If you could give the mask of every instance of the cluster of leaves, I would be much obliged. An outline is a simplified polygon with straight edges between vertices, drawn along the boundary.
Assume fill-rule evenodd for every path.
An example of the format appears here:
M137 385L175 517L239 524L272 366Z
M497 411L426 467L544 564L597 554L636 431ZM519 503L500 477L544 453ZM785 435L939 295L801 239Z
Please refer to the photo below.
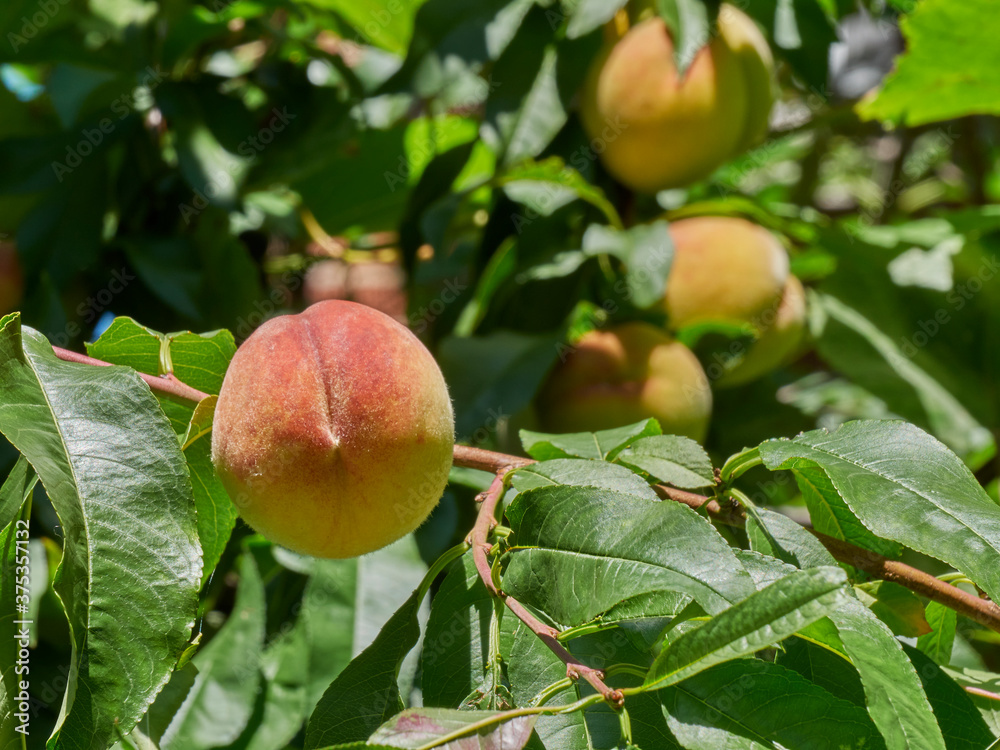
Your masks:
M233 550L239 582L229 616L205 646L197 647L221 588L211 579L233 526L232 507L204 459L214 395L193 406L154 396L135 372L162 373L163 363L212 394L234 349L229 334L164 336L120 318L90 350L125 367L97 367L58 360L44 338L11 314L0 321L0 375L6 385L0 430L24 455L0 491L5 550L40 478L62 523L65 548L54 588L65 608L73 650L64 706L49 747L194 748L374 747L393 748L712 748L727 746L984 748L1000 730L995 701L963 690L997 683L1000 675L949 668L957 628L973 633L981 627L890 582L867 582L859 571L841 567L815 536L785 516L758 506L739 488L747 472L759 464L794 475L817 531L894 558L906 547L944 561L995 599L1000 595L1000 510L956 455L928 434L904 422L871 420L769 442L734 456L718 471L696 442L661 433L655 420L594 435L521 434L525 451L538 462L509 473L492 550L494 576L501 589L558 631L558 641L625 694L624 708L616 711L582 683L567 678L565 664L486 588L464 543L425 566L410 539L364 560L322 561L302 558L252 537ZM746 529L722 527L684 504L659 499L657 484L742 498ZM3 618L4 664L14 664L13 616ZM5 612L14 612L13 578L5 567L0 596ZM5 697L17 691L13 670L1 682ZM464 479L483 488L489 474ZM10 712L1 718L6 733L14 726ZM401 604L387 620L386 604Z
M619 0L372 1L8 0L0 10L0 233L14 237L29 280L24 319L59 345L81 340L109 308L164 330L226 326L242 338L263 317L298 303L301 276L266 277L260 261L277 247L303 263L308 245L335 233L357 248L373 233L395 229L410 282L410 325L432 345L452 387L460 436L518 451L517 429L568 332L649 314L670 266L665 220L703 212L747 216L786 238L796 274L810 285L814 352L794 367L742 388L719 392L707 450L717 465L740 452L744 488L758 505L777 498L804 505L816 530L893 558L906 554L937 574L951 565L996 599L996 510L962 464L973 468L996 496L999 362L998 212L997 123L973 117L1000 109L995 20L987 0L898 2L876 20L890 30L900 10L909 48L880 94L855 108L828 100L828 55L836 21L855 7L837 0L748 3L779 59L787 127L701 184L653 197L628 195L608 178L572 110L575 93ZM626 719L565 678L561 663L478 583L469 556L438 558L472 526L471 497L487 485L478 473L456 469L441 508L415 539L360 562L306 561L246 534L209 465L210 400L196 407L153 396L131 369L74 366L54 359L44 337L6 317L0 331L0 430L20 452L0 495L3 559L12 556L12 524L34 496L31 587L33 739L54 729L49 747L284 748L370 741L388 747L611 747L814 746L847 738L859 746L983 748L1000 732L993 702L958 686L996 693L999 683L979 654L995 646L994 634L944 608L849 570L850 586L827 552L788 518L749 503L746 531L714 526L681 506L657 501L650 482L712 487L711 464L696 446L658 434L654 424L583 440L527 435L523 448L542 463L513 475L494 558L501 586L558 629L567 648L628 692ZM163 335L121 318L89 350L94 357L217 393L236 342L229 332ZM702 36L718 3L666 0L682 61ZM0 595L3 696L14 695L11 580L5 563ZM851 419L903 417L923 430L875 421L761 446L759 457L743 446ZM481 738L442 740L479 721ZM426 710L398 713L419 695ZM864 117L893 122L894 137Z

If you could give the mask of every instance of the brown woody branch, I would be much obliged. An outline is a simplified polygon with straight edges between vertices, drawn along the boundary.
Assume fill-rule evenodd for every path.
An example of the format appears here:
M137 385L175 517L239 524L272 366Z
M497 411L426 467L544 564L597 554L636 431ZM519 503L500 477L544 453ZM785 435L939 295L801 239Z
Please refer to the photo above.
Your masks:
M624 697L621 691L610 687L603 682L603 673L582 663L557 641L559 631L541 622L518 601L498 588L494 582L488 555L491 546L487 538L497 524L496 508L505 490L505 476L516 467L533 463L529 460L464 446L455 446L456 464L479 468L494 457L504 457L510 461L495 469L495 476L489 488L477 497L480 506L476 522L467 539L471 546L475 565L480 578L492 595L502 600L509 610L525 624L566 666L568 677L574 680L582 678L587 682L611 705L617 708L623 705ZM460 452L469 463L464 463L457 458Z
M887 558L871 551L809 529L838 561L849 564L877 579L895 582L927 598L950 608L989 629L1000 632L1000 607L988 600L980 598L914 567ZM746 521L738 508L724 506L712 498L658 484L655 489L662 496L697 509L704 507L710 517L727 525L740 526ZM481 449L455 445L454 458L456 465L493 471L506 466L523 466L533 462L529 459L519 458Z
M980 598L909 565L888 559L871 551L810 530L838 561L852 565L876 579L893 581L927 598L950 608L989 629L1000 632L1000 607L990 601ZM454 449L454 461L457 466L478 469L497 474L534 463L532 459L518 457L473 447L456 445ZM697 494L660 485L655 488L663 496L697 509L704 506L709 516L718 521L730 525L741 525L745 520L736 508L722 506L716 500ZM173 375L157 376L139 373L151 389L176 399L196 404L208 395L176 379ZM475 555L481 555L484 560L486 539L495 522L497 496L489 509L485 499L471 538ZM112 364L54 346L55 355L63 360L97 366L108 366ZM479 569L485 584L496 593L487 562L485 570ZM474 540L481 523L488 524L478 545ZM545 626L536 620L537 625L544 630ZM508 596L505 600L510 608L510 600ZM515 600L514 607L521 606Z
M151 375L139 372L139 376L154 390L176 399L196 404L209 395L184 383L171 374L160 376ZM96 366L112 366L112 364L75 352L57 347L53 347L54 352L58 358L66 361Z

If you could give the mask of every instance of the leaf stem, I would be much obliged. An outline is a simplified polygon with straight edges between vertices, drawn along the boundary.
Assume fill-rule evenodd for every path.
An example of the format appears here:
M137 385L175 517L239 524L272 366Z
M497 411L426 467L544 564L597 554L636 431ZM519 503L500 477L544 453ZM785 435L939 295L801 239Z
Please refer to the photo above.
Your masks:
M431 750L491 726L508 720L525 716L547 714L562 714L584 709L600 701L601 695L591 695L574 703L563 706L553 707L528 707L508 710L469 724L459 729L436 738L429 742L414 749L416 750Z
M430 587L441 572L455 560L459 558L469 550L470 546L469 541L464 541L446 551L435 560L422 580L418 589L419 593L419 598L423 599Z
M533 706L541 706L545 704L556 695L563 691L573 687L574 683L571 679L567 677L560 680L544 688L531 702Z

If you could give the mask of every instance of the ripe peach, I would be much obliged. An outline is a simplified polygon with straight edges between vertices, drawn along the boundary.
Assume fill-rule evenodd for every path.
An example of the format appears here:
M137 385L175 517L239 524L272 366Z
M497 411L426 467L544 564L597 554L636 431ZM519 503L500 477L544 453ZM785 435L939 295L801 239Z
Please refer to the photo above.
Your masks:
M593 331L584 335L563 362L554 370L539 396L538 405L543 428L551 432L581 432L616 428L651 417L658 419L665 433L685 435L700 440L704 438L710 418L712 399L706 375L694 354L682 344L673 340L656 327L636 321L605 331Z
M16 249L13 244L0 242L0 315L4 315L17 309L22 300L24 283L23 276Z
M620 40L607 42L590 69L581 94L581 120L589 136L601 144L601 161L615 178L633 190L650 193L687 185L706 176L763 137L772 102L771 83L772 61L768 46L752 19L728 4L720 10L717 35L698 51L683 77L675 66L673 42L665 22L657 15L638 22Z
M796 277L789 276L780 302L773 316L773 321L763 327L758 339L751 344L742 359L714 382L720 387L735 386L754 380L786 363L798 351L806 330L806 301L804 288Z
M241 345L227 371L216 409L212 440L213 464L246 523L271 540L298 552L328 558L352 557L378 549L412 531L425 520L442 495L450 470L454 435L454 418L446 383L433 357L409 330L385 314L356 303L338 300L317 303L300 314L269 319Z
M770 312L772 317L782 295L789 273L788 253L775 236L765 229L741 218L704 216L678 220L669 224L669 232L674 245L674 256L666 287L665 306L671 328L677 330L695 323L714 321L746 323L757 328L763 327L762 319Z
M752 20L734 6L726 4L721 6L718 18L718 32L736 58L743 73L747 94L747 114L745 122L744 137L733 156L737 155L763 141L768 131L769 117L773 101L773 78L774 60L768 43Z

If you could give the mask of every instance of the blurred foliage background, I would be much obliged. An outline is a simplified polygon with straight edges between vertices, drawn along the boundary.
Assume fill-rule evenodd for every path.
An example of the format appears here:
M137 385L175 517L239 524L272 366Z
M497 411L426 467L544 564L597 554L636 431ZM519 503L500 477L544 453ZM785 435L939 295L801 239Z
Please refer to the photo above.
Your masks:
M717 391L707 447L716 460L765 439L860 417L902 417L930 431L962 457L996 496L1000 357L1000 140L1000 65L995 8L989 1L756 0L743 6L766 33L778 64L779 92L767 140L700 183L654 195L631 194L606 173L577 116L578 90L620 0L234 0L6 0L0 12L0 267L25 321L59 345L79 349L121 315L161 331L231 329L239 342L266 318L327 298L354 298L406 321L438 357L452 389L461 439L489 448L518 451L517 429L537 427L532 403L559 354L558 344L604 323L654 318L614 281L653 248L624 240L627 263L607 268L584 247L583 234L596 223L622 235L646 222L707 213L744 216L776 232L790 251L793 271L809 288L810 345L795 362L748 385ZM467 527L476 481L458 475L441 508L417 538L423 558L431 559ZM210 635L212 612L232 607L234 551L223 559L205 601ZM794 504L794 485L761 475L761 499ZM677 33L695 35L705 6L695 0L670 0L679 18L696 19ZM52 676L66 660L60 633L42 625ZM41 510L41 536L58 539L57 519ZM264 578L272 588L289 576L271 564ZM984 663L970 649L968 665Z

